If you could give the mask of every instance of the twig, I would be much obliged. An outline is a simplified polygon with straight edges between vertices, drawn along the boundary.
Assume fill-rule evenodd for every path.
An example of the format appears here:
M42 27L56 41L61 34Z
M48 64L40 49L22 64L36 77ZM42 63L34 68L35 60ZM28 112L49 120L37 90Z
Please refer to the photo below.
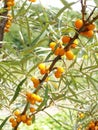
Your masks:
M4 7L3 7L5 10L2 14L0 14L1 17L3 17L2 20L0 21L0 41L3 41L3 37L4 37L4 28L7 21L7 17L6 16L7 16L8 12L6 9L7 8L7 4L6 3L7 3L7 0L5 0L5 2L4 2ZM5 17L6 17L6 18ZM1 44L1 43L0 44ZM1 46L1 45L0 45Z
M94 12L96 8L95 6L94 8L88 17L86 21L87 23L89 21Z

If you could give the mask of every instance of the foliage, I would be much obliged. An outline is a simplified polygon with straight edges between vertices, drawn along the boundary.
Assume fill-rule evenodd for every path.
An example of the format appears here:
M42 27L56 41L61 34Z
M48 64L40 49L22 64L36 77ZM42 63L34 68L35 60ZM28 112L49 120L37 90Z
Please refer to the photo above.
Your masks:
M57 130L61 129L72 130L72 129L77 130L82 124L82 129L85 130L90 120L98 120L98 90L97 86L98 82L98 53L98 34L97 36L98 21L93 21L96 26L94 37L90 38L87 38L83 36L79 35L78 40L78 44L76 48L72 50L75 56L74 60L70 61L62 55L62 59L57 62L55 66L59 66L63 67L65 71L60 78L56 78L53 74L55 70L50 73L48 82L42 82L39 86L38 91L33 85L31 79L32 75L38 77L40 80L43 79L43 75L41 75L38 68L38 64L44 62L46 66L50 66L55 56L49 47L51 41L58 42L63 35L69 35L70 37L74 37L76 30L74 26L74 21L82 17L81 12L74 11L71 6L77 3L73 2L68 4L65 0L61 0L64 6L62 9L51 7L47 9L40 5L33 4L27 0L25 1L18 1L15 6L10 12L13 17L13 23L10 29L10 32L5 34L4 39L2 42L3 46L0 50L0 101L1 99L0 105L1 113L4 108L9 111L8 116L12 116L14 111L18 108L22 113L25 109L27 113L29 113L28 104L25 108L26 102L26 92L29 91L35 94L37 90L39 95L43 98L43 102L35 104L36 110L35 117L41 111L45 111L44 109L51 106L52 104L59 109L62 109L63 112L59 113L54 116L47 114L51 119L46 117L41 121L35 118L35 123L29 127L23 125L22 128L20 124L20 129L24 128L24 130L33 126L34 130L44 129L41 125L43 121L47 126L47 130L49 129ZM10 124L7 120L9 117L6 117L3 123L4 124L3 128L6 130ZM88 18L92 10L92 6L88 6L88 12L85 17ZM93 15L93 17L98 14L98 10L97 8ZM79 113L83 113L85 115L82 119ZM2 124L3 117L2 115L1 126ZM95 2L97 6L97 2L95 1ZM7 121L7 123L4 122Z

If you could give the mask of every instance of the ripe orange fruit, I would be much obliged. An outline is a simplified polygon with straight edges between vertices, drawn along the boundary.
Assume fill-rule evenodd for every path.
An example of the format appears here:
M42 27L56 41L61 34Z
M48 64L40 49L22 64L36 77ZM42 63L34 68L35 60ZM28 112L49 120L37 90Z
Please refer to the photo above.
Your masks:
M14 111L14 115L17 116L21 115L20 114L20 112L21 111L18 110Z
M57 47L54 53L55 55L59 55L60 51L60 47Z
M26 123L29 127L32 123L32 121L31 120L27 120Z
M45 63L40 63L38 66L38 67L40 70L44 70L46 67L45 68Z
M42 102L42 98L38 95L36 95L35 100L38 102Z
M89 24L87 27L88 30L94 30L95 28L95 24Z
M64 48L60 48L59 51L59 55L62 56L66 53L65 52Z
M17 121L13 121L12 123L12 127L16 127L17 125Z
M56 43L55 42L51 42L49 46L52 50L54 50L56 45Z
M78 30L79 29L83 26L83 21L80 19L79 19L75 21L75 26Z
M60 78L62 74L63 73L61 73L57 71L54 73L54 74L56 78Z
M30 107L30 112L32 113L36 111L36 109L32 107Z
M14 117L12 117L9 119L9 123L10 121L11 123L15 120Z
M40 83L39 79L38 79L34 77L31 78L31 79L33 83L35 88L38 87L38 86Z
M22 115L21 116L21 121L25 123L27 118L26 114Z
M94 34L93 30L88 30L90 31L85 32L85 36L89 38L91 38Z
M63 73L64 71L65 70L61 67L58 67L57 70L58 73Z
M18 116L16 119L16 120L18 123L21 122L21 116Z
M70 51L66 51L65 54L68 60L73 60L74 59L74 55L72 51L68 50Z
M71 39L69 36L62 36L62 42L65 43L69 43Z

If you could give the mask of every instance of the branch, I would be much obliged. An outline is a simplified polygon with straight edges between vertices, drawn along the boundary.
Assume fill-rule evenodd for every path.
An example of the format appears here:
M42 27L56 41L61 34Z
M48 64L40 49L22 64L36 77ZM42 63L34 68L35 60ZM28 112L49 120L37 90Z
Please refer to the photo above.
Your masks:
M1 18L0 23L0 41L3 41L4 33L4 29L7 21L7 17L8 11L6 10L7 6L6 2L7 4L7 0L5 0L4 5L3 9L4 7L4 12L0 14ZM1 47L1 43L0 45Z

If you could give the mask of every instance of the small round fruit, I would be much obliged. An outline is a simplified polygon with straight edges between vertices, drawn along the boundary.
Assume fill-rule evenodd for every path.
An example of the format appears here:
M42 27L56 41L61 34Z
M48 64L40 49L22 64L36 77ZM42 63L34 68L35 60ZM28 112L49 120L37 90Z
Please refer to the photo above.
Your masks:
M88 30L94 30L95 28L95 24L89 24L87 27Z
M36 111L36 109L32 107L30 107L30 112L32 113Z
M74 55L72 51L68 50L70 51L66 51L65 54L68 60L73 60L74 59Z
M46 66L45 68L45 63L40 63L38 66L39 69L41 70L45 70Z
M11 123L15 121L14 117L12 117L9 119L9 123L10 121Z
M59 55L60 51L60 47L57 47L55 51L54 52L55 55Z
M86 37L91 38L94 34L93 30L90 30L86 32L85 35Z
M78 30L79 29L83 26L83 21L80 19L79 19L75 21L75 26Z
M60 78L62 74L62 73L56 71L54 74L56 78Z
M63 67L58 67L57 70L58 73L63 73L64 71Z
M14 115L17 116L21 115L20 114L20 112L21 111L18 110L14 111Z
M65 44L70 42L71 38L68 36L62 36L62 42L65 43Z
M26 123L29 127L32 123L32 121L31 120L27 120Z
M21 115L21 120L22 122L26 122L27 117L25 113L24 115Z
M55 42L51 42L49 46L52 50L54 50L56 45L56 43Z
M17 125L17 121L13 121L12 123L12 127L16 127Z

